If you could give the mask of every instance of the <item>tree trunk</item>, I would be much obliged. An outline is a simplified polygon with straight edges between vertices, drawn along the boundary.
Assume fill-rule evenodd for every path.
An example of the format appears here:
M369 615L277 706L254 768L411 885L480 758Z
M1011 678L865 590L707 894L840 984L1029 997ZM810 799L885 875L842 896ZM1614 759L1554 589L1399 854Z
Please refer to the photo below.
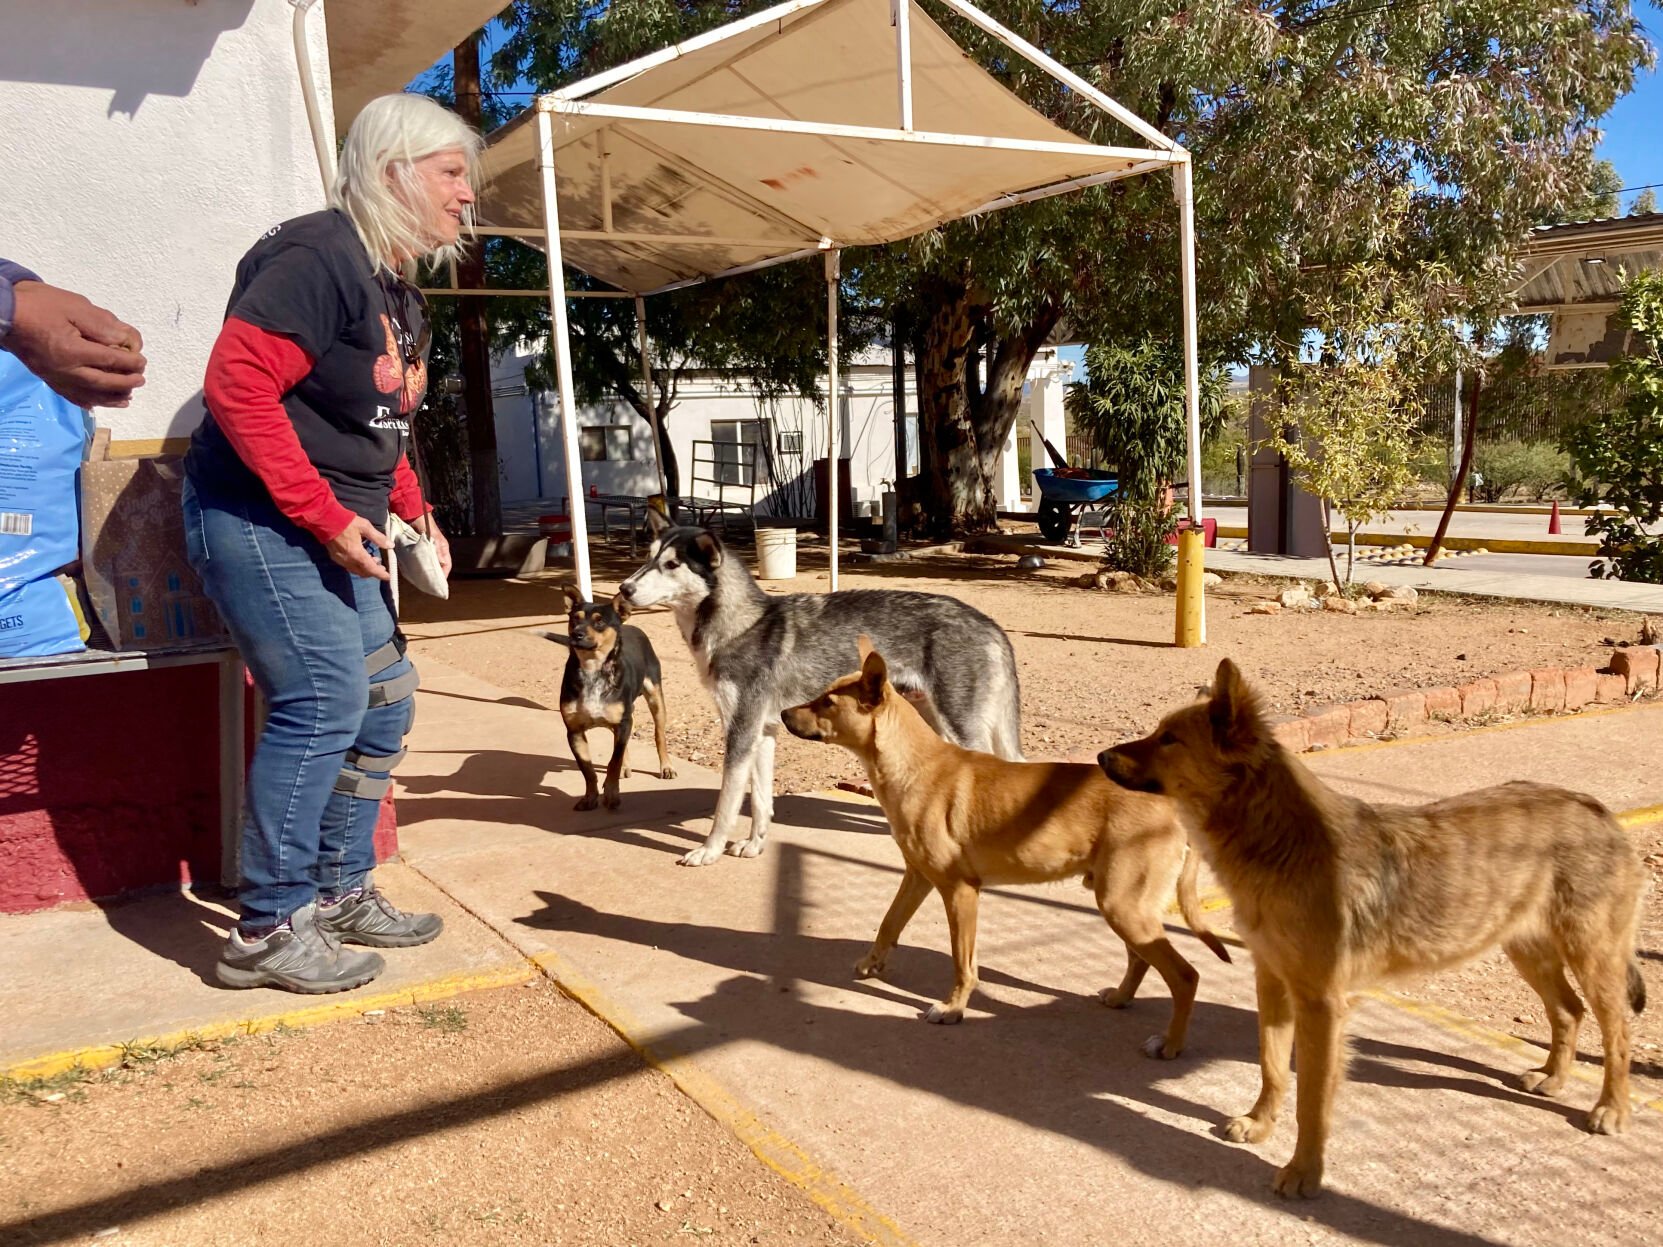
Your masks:
M937 535L962 535L990 531L997 520L996 482L999 454L1015 422L1029 365L1057 322L1060 312L1050 308L1014 334L996 338L987 324L987 307L965 283L934 282L927 287L925 305L930 309L919 352L919 433L924 455L924 509Z
M1342 585L1333 551L1332 514L1330 503L1327 499L1323 499L1323 516L1325 536L1325 548L1328 558L1332 580L1336 589Z
M496 433L490 385L490 361L483 300L477 296L460 298L459 318L460 356L469 449L473 536L484 536L501 532L501 501ZM457 113L477 131L481 122L478 39L474 34L453 50L453 68ZM484 288L483 239L467 248L457 266L457 281L460 289Z

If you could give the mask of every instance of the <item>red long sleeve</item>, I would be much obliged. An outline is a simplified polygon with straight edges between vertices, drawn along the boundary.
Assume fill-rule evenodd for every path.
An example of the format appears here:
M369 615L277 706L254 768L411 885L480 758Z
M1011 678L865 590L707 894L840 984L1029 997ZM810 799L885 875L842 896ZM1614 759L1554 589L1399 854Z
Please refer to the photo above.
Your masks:
M389 504L393 512L406 521L413 521L424 515L431 509L424 500L419 481L409 463L407 455L401 455L395 470L393 486L389 498Z
M234 317L227 319L211 353L204 383L204 394L213 417L243 462L261 479L280 511L325 544L351 525L356 516L336 499L332 490L306 456L293 425L283 407L281 397L311 371L313 358L293 340L261 329Z

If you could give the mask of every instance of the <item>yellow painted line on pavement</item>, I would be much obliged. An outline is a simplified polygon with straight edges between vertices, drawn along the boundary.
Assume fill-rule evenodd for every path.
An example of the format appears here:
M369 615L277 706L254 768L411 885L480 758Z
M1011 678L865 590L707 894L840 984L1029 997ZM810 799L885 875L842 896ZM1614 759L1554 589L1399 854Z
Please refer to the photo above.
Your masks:
M53 1077L76 1068L94 1070L118 1064L130 1048L175 1050L230 1037L251 1036L280 1028L301 1029L373 1011L446 999L466 993L522 984L538 977L539 969L528 960L484 971L461 972L391 991L361 995L267 1016L218 1022L126 1044L105 1044L64 1051L25 1060L0 1071L0 1081L27 1081Z
M1468 553L1481 549L1491 554L1540 554L1582 557L1594 555L1598 549L1598 542L1572 538L1540 539L1493 537L1487 538L1447 535L1441 544L1443 551ZM1358 533L1355 540L1358 547L1376 547L1393 548L1409 546L1421 551L1430 547L1430 537L1416 534ZM1244 539L1248 537L1247 527L1238 525L1219 525L1216 535L1218 539Z
M569 996L616 1032L646 1063L663 1073L720 1125L738 1137L762 1163L801 1190L830 1216L866 1241L888 1247L918 1247L898 1226L863 1199L849 1184L811 1157L803 1148L767 1124L688 1057L656 1049L629 1012L556 952L537 953L533 960Z

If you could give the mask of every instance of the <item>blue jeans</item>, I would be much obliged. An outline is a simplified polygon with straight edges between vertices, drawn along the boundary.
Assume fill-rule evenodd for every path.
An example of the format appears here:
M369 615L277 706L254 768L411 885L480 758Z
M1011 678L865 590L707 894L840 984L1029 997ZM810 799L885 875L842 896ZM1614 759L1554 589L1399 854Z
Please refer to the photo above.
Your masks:
M249 766L240 863L241 922L246 931L273 926L315 899L334 897L361 885L374 866L373 836L382 792L414 717L413 667L399 649L391 649L396 627L388 582L355 576L331 560L322 544L283 516L269 499L222 499L187 479L182 494L187 554L267 703L269 713Z

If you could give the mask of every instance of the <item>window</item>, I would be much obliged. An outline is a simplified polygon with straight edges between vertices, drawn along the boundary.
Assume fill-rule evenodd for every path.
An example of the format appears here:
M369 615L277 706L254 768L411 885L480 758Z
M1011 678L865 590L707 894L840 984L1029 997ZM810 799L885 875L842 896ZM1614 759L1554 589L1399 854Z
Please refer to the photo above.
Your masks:
M771 425L767 420L716 420L711 423L715 469L718 482L724 485L753 486L760 479L766 479L770 449Z
M800 456L803 452L803 434L799 429L789 431L781 431L778 435L778 450L781 455Z
M579 437L581 458L585 461L628 461L633 459L632 442L629 425L587 425L579 429Z

